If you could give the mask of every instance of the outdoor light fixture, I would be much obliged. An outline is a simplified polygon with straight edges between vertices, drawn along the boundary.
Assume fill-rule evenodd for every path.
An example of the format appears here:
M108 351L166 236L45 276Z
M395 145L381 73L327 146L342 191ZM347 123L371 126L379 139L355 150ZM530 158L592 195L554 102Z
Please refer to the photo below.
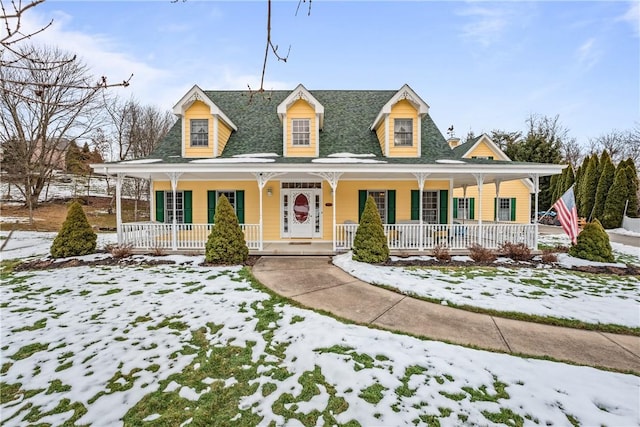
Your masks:
M271 197L273 193L272 191L272 187L268 187L267 190L267 196Z

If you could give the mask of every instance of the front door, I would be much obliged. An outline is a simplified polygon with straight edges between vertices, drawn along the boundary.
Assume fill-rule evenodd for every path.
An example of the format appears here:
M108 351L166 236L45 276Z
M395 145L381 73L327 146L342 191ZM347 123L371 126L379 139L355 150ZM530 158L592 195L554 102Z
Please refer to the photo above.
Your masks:
M301 189L299 190L290 190L288 209L288 216L290 219L290 236L300 238L312 238L314 233L315 219L315 215L314 190L310 189Z

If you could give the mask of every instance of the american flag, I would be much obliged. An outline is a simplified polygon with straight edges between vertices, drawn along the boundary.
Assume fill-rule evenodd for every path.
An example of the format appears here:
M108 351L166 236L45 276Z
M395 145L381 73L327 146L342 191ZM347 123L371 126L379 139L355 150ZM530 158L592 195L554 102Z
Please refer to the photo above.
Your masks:
M578 226L577 209L576 207L573 186L571 186L555 203L553 206L557 213L559 220L564 231L570 238L573 244L577 244Z

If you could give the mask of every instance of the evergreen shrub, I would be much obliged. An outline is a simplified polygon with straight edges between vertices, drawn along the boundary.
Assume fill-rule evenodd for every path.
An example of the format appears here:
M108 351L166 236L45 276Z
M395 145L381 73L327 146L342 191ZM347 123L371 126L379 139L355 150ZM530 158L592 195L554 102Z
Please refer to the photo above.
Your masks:
M389 250L387 241L381 219L374 200L370 195L366 202L364 210L361 216L360 222L354 237L353 249L353 260L368 263L384 263L389 257Z
M586 224L584 228L577 238L577 243L569 249L569 255L579 258L599 262L613 262L614 260L610 243L609 237L598 220L595 220Z
M226 265L232 265L244 263L247 260L249 251L236 215L235 211L226 197L223 194L218 200L215 213L213 226L205 246L205 259L207 263Z
M70 206L68 210L67 216L58 234L54 240L50 251L52 256L56 258L87 255L95 252L96 246L97 236L88 221L80 203L75 200Z

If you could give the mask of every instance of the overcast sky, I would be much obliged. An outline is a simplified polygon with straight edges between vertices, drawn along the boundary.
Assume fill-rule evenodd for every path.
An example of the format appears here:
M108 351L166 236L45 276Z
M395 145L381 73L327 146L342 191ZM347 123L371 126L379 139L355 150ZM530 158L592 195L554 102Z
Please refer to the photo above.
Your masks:
M640 120L640 13L639 2L607 1L472 2L446 1L383 2L365 1L347 2L314 0L308 15L308 4L302 4L296 16L297 1L274 1L272 13L272 40L283 54L291 50L286 64L269 57L265 89L292 89L301 82L307 89L398 89L407 82L430 106L430 113L443 134L454 124L457 136L464 137L470 129L477 135L494 129L525 130L525 120L531 113L559 117L579 143L614 129L627 130ZM77 53L96 75L106 75L112 83L134 75L129 88L116 90L125 98L131 96L143 103L170 109L194 83L205 89L237 89L258 88L265 46L267 2L167 1L76 1L48 0L25 14L24 29L35 28L53 19L55 24L35 39Z

